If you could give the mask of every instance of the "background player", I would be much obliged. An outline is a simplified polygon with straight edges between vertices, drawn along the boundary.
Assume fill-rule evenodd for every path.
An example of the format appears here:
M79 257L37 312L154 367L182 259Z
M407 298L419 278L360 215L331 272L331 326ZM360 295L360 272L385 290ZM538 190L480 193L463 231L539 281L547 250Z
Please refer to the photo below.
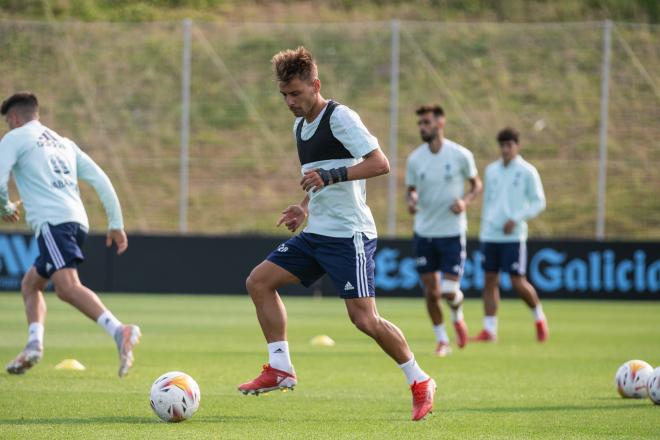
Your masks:
M16 222L20 219L19 210L20 202L10 202L7 183L12 172L26 212L26 220L36 235L40 253L33 266L24 276L21 287L29 329L28 341L24 350L5 367L10 374L23 374L43 357L43 339L46 308L43 292L50 278L59 298L71 304L106 330L116 343L120 356L119 376L124 377L133 362L132 348L139 342L140 330L136 325L123 325L103 304L96 294L81 283L78 276L77 267L84 259L81 249L89 228L87 216L79 194L78 179L88 182L97 192L104 206L109 222L106 244L110 247L115 241L119 255L128 247L120 205L112 184L101 168L72 141L59 135L39 122L38 101L34 93L16 93L2 103L0 114L5 117L10 129L0 141L0 210L4 221Z
M481 222L480 239L484 256L485 286L483 294L485 314L484 321L484 329L472 340L479 341L495 341L497 336L497 319L496 315L500 300L499 289L499 271L509 272L514 290L525 302L532 309L536 325L537 339L542 342L546 340L549 333L546 319L536 291L526 278L527 252L526 253L527 225L526 221L536 216L545 209L546 202L543 188L539 174L535 167L523 159L519 154L520 147L518 131L512 128L504 128L497 136L502 158L488 165L485 172L485 188Z
M376 248L376 227L366 200L365 179L389 173L389 162L379 147L377 139L371 135L356 113L345 106L323 98L320 93L321 84L312 54L302 47L277 53L272 60L281 93L285 102L296 118L293 128L303 175L300 185L307 194L302 202L284 210L278 224L284 224L292 233L308 219L308 224L304 231L282 244L251 272L246 282L247 289L255 305L258 319L268 345L269 362L257 378L239 386L240 392L258 394L280 388L293 388L297 380L290 358L286 331L287 317L285 308L276 289L288 284L301 283L307 287L327 272L344 301L351 321L362 331L373 338L387 354L395 360L406 376L413 395L413 420L422 419L432 408L436 383L418 365L401 331L378 314L375 301L373 256Z
M451 351L439 301L444 295L449 305L459 348L464 347L468 340L467 327L464 320L462 306L464 296L460 289L460 280L466 255L465 243L467 227L466 208L480 193L482 186L472 153L462 146L444 137L445 116L444 111L439 105L423 105L416 110L420 135L424 143L415 149L408 157L406 178L408 211L415 215L414 228L414 242L417 268L422 281L428 313L432 321L437 344L435 352L437 356L447 356ZM469 191L464 193L465 180L471 185Z

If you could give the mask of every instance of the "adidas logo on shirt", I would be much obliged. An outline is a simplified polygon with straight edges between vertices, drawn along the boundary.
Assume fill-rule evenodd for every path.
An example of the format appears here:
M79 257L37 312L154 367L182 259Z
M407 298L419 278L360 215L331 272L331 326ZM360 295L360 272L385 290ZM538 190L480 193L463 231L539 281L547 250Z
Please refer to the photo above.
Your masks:
M344 289L345 291L350 290L354 290L354 287L348 280L344 287Z

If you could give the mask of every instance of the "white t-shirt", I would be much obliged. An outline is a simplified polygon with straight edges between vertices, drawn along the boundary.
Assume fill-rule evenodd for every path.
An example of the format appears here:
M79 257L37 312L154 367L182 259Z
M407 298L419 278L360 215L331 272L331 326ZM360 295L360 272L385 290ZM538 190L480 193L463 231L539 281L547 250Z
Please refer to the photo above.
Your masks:
M418 200L414 223L414 231L417 235L430 238L464 235L467 230L467 219L465 211L457 215L450 208L457 198L463 198L465 181L478 175L473 155L468 149L448 139L443 139L441 149L436 153L432 152L427 143L420 145L409 156L407 161L406 186L415 187L418 194Z
M8 181L12 171L26 214L26 221L37 235L46 222L55 225L68 222L76 222L89 229L88 218L79 193L78 178L92 185L99 195L108 216L109 229L123 229L122 211L117 196L109 179L99 166L72 141L59 135L36 120L34 120L5 134L0 143L0 210L4 213L14 212L9 204Z
M308 209L309 213L307 226L303 231L333 237L350 238L357 232L363 232L370 240L378 236L372 213L366 203L366 181L362 179L333 184L323 188L315 193L311 191L308 192L310 199ZM378 140L365 127L357 113L343 105L337 105L330 117L330 127L333 134L353 156L353 158L324 160L308 163L302 166L301 173L311 169L320 168L326 169L353 166L363 161L362 157L379 148ZM326 106L312 123L303 122L301 137L306 141L314 135L325 112ZM293 128L295 141L297 124L304 118L296 118Z
M480 240L488 242L512 242L523 241L527 239L527 220L536 216L545 209L546 203L543 187L539 174L535 167L518 155L506 167L501 159L490 164L486 169L484 179L484 196L481 221ZM508 220L516 221L516 225L511 234L504 234L503 227Z

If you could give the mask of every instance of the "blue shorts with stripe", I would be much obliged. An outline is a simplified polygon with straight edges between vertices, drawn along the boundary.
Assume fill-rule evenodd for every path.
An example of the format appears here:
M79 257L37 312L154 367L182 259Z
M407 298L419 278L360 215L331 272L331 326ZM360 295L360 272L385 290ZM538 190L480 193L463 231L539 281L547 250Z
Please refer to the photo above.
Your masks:
M466 243L465 236L441 237L432 238L430 237L424 237L414 234L414 242L417 270L420 274L440 271L441 273L462 276L466 255Z
M87 236L87 232L83 226L74 222L69 222L56 225L44 224L37 240L38 242L39 254L34 263L37 273L44 278L50 278L54 272L63 268L76 268L84 259L81 248Z
M303 232L280 244L266 259L283 268L298 278L304 286L308 287L327 272L341 297L345 299L375 296L374 269L374 254L376 249L377 239L369 239L362 233L357 233L351 238L339 238L316 234Z
M519 241L515 242L481 242L481 248L484 256L483 267L485 272L507 272L511 275L525 275L527 263L527 250L525 241Z

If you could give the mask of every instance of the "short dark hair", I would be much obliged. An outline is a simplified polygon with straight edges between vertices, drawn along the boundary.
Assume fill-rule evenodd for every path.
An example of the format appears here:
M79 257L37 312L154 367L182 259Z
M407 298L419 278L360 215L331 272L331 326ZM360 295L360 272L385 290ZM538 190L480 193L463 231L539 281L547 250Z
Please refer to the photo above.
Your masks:
M36 114L38 110L38 99L32 92L18 92L3 101L0 107L0 115L5 116L15 106L22 115L29 116Z
M418 115L422 115L431 112L437 117L441 117L445 115L443 108L440 105L436 104L427 104L419 106L416 110L416 114Z
M519 144L519 139L520 135L518 131L511 127L507 127L499 131L497 138L497 142L501 144L502 143L508 141L513 141L517 144Z
M272 57L271 61L278 81L286 84L295 78L298 78L303 81L308 81L316 79L318 75L317 65L311 52L301 45L294 50L284 50L279 52Z

